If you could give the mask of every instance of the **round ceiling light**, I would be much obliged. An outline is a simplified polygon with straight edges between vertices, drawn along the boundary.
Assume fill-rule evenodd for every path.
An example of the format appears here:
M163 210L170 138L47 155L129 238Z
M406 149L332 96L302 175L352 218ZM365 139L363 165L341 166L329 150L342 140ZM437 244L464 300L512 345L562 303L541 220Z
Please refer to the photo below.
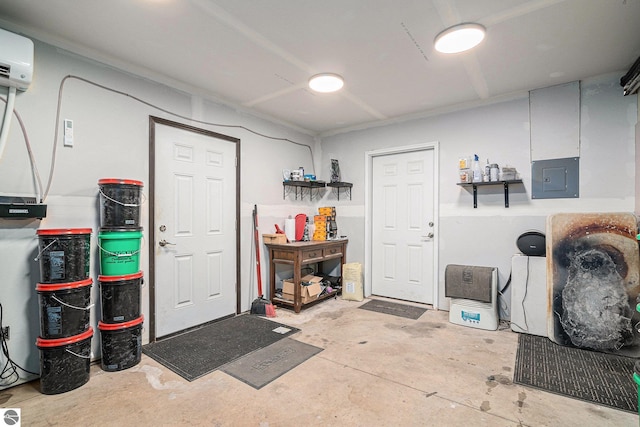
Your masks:
M324 93L328 93L337 91L341 89L344 85L344 81L340 75L329 73L323 73L312 76L309 80L309 87L314 91Z
M446 29L437 35L434 42L436 50L443 53L459 53L470 49L478 45L485 38L485 27L479 24L469 23L452 26Z

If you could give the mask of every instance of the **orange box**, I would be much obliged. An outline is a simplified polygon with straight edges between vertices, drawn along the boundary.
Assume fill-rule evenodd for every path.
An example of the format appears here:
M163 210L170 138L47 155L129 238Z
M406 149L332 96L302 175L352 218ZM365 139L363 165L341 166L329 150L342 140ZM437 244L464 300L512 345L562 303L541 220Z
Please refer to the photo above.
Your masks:
M319 215L323 215L335 220L336 214L336 208L334 207L322 207L318 208Z
M313 236L313 240L316 241L322 241L326 240L327 235L325 231L325 233L322 233L314 232Z

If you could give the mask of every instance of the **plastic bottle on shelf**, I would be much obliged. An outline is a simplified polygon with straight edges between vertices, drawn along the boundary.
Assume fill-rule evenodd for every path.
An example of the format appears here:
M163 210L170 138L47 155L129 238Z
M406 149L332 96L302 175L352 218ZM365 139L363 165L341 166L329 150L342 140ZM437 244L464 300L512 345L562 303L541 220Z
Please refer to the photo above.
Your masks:
M490 175L491 182L492 181L498 181L499 179L499 168L498 164L491 164Z
M474 154L474 158L473 162L472 173L473 175L472 182L482 182L482 172L479 163L479 158L477 154Z

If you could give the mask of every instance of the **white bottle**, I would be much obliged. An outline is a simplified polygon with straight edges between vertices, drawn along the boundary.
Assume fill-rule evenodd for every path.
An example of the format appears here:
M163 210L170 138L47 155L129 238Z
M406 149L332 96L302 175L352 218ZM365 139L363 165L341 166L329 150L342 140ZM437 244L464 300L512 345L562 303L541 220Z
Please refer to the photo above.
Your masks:
M490 173L490 177L491 181L498 181L499 179L499 168L497 164L491 164Z
M474 155L474 158L472 170L473 175L472 182L476 183L477 182L482 182L482 172L479 163L479 159L478 155Z

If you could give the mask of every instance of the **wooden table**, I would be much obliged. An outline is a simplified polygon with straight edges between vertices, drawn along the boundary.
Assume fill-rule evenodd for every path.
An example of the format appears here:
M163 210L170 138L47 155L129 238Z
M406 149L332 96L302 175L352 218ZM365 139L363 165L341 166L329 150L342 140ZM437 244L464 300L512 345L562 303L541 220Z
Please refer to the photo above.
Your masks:
M292 265L293 269L293 282L297 285L301 284L301 270L304 265L309 264L319 263L319 271L322 271L322 262L329 260L339 260L340 264L340 277L342 278L342 266L346 261L346 251L347 239L340 240L316 241L286 243L280 244L266 244L269 250L270 290L271 303L277 304L293 306L295 312L299 313L302 307L300 286L294 287L294 301L279 298L275 296L276 284L276 264ZM336 290L328 294L323 294L315 300L307 304L315 303L324 299L336 296L340 291Z

